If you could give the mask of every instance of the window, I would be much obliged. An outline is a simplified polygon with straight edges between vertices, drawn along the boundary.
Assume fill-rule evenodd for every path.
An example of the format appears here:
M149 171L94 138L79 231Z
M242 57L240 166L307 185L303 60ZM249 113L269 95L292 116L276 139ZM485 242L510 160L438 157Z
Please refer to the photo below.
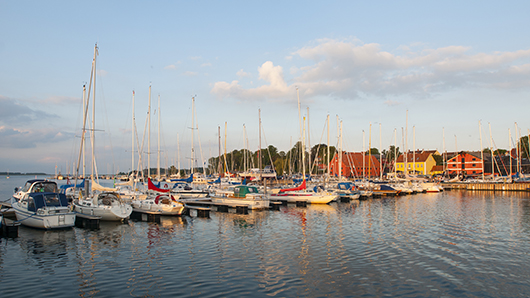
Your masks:
M476 158L472 158L472 161L476 161Z
M476 167L476 164L472 164L472 167Z

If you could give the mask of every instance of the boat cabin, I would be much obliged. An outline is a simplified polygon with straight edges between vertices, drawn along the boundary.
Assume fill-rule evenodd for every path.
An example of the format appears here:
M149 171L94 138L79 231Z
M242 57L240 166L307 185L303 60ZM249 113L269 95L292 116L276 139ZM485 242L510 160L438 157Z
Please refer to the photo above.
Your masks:
M257 187L253 186L241 185L234 187L234 197L241 198L245 198L247 194L259 194Z
M43 192L41 193L30 193L27 198L27 210L30 211L35 212L40 209L44 207L68 207L68 202L66 196L62 194L51 192Z

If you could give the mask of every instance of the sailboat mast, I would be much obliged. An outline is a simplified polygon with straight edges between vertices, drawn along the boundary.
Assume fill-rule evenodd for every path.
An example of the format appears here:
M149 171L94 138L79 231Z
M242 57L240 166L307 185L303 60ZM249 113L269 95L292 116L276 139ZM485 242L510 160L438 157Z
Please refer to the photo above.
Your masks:
M482 180L484 181L485 170L484 163L484 152L482 140L482 133L481 122L479 119L479 126L480 144L481 153L482 167Z
M91 147L92 155L92 172L91 176L92 180L94 179L95 165L95 103L96 81L96 64L97 48L97 43L94 50L93 69L94 69L93 78L93 90L92 119L91 139L92 149Z
M494 179L494 170L495 158L493 150L493 144L491 130L491 123L488 123L489 127L490 139L490 152L492 163L492 179Z
M147 171L147 176L149 179L151 175L150 162L150 153L151 155L150 148L150 144L151 139L150 134L151 120L150 122L151 112L151 85L149 86L148 105L148 144L147 153L148 161L147 166L148 172Z
M302 139L303 135L302 120L301 113L300 102L299 91L298 86L296 89L297 93L298 109L299 116L300 128L300 136ZM303 161L303 157L302 155L302 159Z
M394 129L394 178L397 182L397 129Z
M416 174L416 160L415 153L416 155L415 138L415 126L413 126L413 174Z
M81 142L82 149L83 169L82 168L83 174L83 178L87 177L85 172L86 170L85 157L85 147L84 145L86 141L86 134L85 136L86 130L85 126L86 120L86 113L84 117L82 136L82 144ZM83 107L84 111L87 104L88 98L87 99L85 95L86 93L86 85L83 85ZM78 170L76 173L76 177L78 174Z
M310 130L309 111L309 107L307 107L307 128L308 146L308 154L309 154L308 158L309 174L311 178L312 168L312 160L310 137Z
M329 124L329 120L330 118L328 113L327 118L327 177L328 175L327 179L331 178L330 177L330 150L329 146L330 142L330 135L329 131L330 129Z
M194 128L195 130L194 125L194 97L192 97L192 125L191 130L192 128L191 143L191 167L190 165L191 174L195 173L194 172Z
M512 151L511 134L511 130L510 128L508 129L509 133L509 152L510 172L509 176L511 179L512 173L513 175L512 166Z
M380 158L380 180L382 180L383 176L383 172L382 155L382 127L380 122L379 125L380 145L379 143L380 150L379 154Z
M372 125L370 121L369 130L369 139L368 152L369 156L368 163L368 173L370 179L371 177L371 133Z
M157 161L157 173L158 179L160 182L161 177L160 168L160 121L161 117L160 102L160 95L158 95L158 119L158 138Z
M133 89L132 104L132 127L131 146L131 162L132 160L131 173L132 177L135 177L134 173L133 175L135 168L135 158L134 156L135 152L134 148L135 142L135 128L134 130L135 124L135 92Z
M261 168L262 162L262 157L261 152L262 154L261 145L262 147L261 142L261 109L258 110L259 114L259 152L258 157L259 155L258 164L258 170L261 174L261 172L262 166ZM261 176L260 177L261 179Z

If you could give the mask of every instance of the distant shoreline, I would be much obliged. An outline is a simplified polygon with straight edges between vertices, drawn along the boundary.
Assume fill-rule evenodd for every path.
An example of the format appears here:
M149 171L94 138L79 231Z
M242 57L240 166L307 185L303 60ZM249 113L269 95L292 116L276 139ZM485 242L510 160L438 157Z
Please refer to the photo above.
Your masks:
M5 176L9 175L10 176L17 176L38 175L48 175L50 174L42 173L26 173L14 172L10 173L4 172L0 172L0 175L4 175Z

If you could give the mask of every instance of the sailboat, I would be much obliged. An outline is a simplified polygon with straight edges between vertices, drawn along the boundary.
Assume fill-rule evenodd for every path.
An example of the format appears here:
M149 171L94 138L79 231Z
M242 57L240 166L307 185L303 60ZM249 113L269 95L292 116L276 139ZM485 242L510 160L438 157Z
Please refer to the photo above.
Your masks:
M269 199L273 201L295 202L299 202L301 201L312 204L327 204L338 198L338 195L331 192L325 191L322 188L316 187L312 190L307 190L305 171L305 137L304 139L305 131L305 118L304 116L304 126L300 120L302 145L302 172L303 180L301 184L293 188L281 189L277 189L273 190L273 193L269 194ZM299 111L300 109L300 102L297 88L298 101Z
M95 87L96 65L96 58L98 54L98 48L96 43L94 50L94 56L92 64L92 69L90 83L93 87L93 108L91 133L92 155L92 171L90 183L92 193L83 195L80 191L79 197L73 201L73 210L78 213L99 217L104 221L121 221L128 218L132 212L132 206L124 202L115 188L109 188L101 186L97 181L98 174L94 172L96 165L94 149L95 111ZM88 110L91 86L89 84L89 92L84 107L83 136L81 140L80 152L77 170L78 172L81 156L83 151ZM76 172L76 177L79 175Z

